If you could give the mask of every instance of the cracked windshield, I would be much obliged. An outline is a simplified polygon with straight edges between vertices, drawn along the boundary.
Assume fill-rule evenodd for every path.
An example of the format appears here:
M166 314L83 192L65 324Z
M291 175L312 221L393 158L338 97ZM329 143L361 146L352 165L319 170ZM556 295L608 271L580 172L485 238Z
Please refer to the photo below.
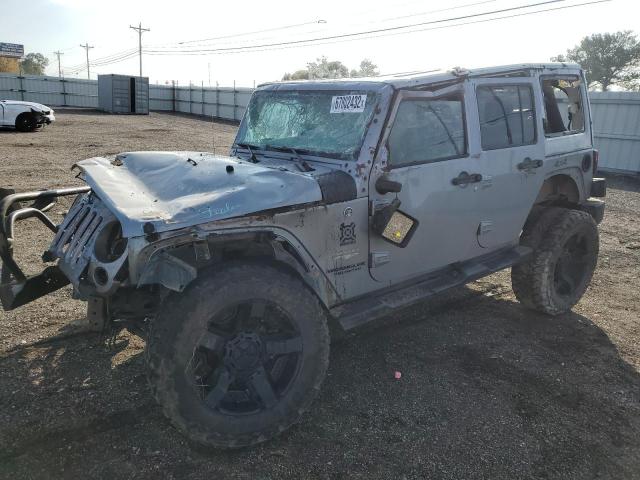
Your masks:
M355 159L361 147L367 127L378 100L378 94L365 91L260 91L255 93L248 107L248 113L239 133L237 143L264 149L292 149L301 154L312 154L343 159Z

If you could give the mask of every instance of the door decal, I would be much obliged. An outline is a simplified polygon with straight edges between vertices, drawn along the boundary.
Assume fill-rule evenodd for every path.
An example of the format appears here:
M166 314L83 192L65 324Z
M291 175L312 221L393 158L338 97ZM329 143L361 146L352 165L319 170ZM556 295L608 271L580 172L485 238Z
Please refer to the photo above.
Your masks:
M350 245L356 243L355 222L348 223L350 224L342 223L340 226L340 246Z

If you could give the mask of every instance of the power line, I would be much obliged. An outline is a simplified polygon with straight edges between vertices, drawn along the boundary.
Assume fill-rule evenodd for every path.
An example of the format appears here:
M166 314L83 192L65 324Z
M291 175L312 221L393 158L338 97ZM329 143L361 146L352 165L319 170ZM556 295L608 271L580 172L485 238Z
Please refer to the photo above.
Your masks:
M535 7L545 5L564 2L568 0L549 0L540 2L519 6L472 14L449 18L383 28L359 32L348 33L324 37L320 37L290 41L255 45L240 47L231 47L211 49L207 49L175 50L171 51L165 50L149 50L149 52L162 53L160 52L197 53L209 53L221 51L232 51L241 49L258 48L298 44L327 40L345 38L392 31L402 30L420 26L442 23L484 16Z
M307 25L326 23L326 20L316 20L314 21L260 30L208 38L204 39L179 42L181 44L200 42L211 40L235 38L254 34L294 28ZM104 66L126 60L132 57L136 53L141 56L140 44L138 49L132 49L119 52L103 57L98 58L90 62L90 66ZM498 0L485 0L424 12L382 20L387 21L402 18L436 13L494 2ZM88 68L84 63L63 68L66 72L76 74ZM130 28L137 30L142 27L140 23L139 27L130 26ZM314 33L321 30L316 30L306 33ZM250 46L236 48L252 48ZM230 42L215 42L224 44ZM163 44L166 45L176 45L174 44ZM263 38L261 39L269 39L269 37ZM149 29L143 29L145 32ZM267 51L272 49L263 49ZM162 46L158 45L155 48Z
M486 12L432 21L372 30L310 39L286 42L280 42L273 44L240 46L232 48L219 48L208 50L201 49L185 50L163 50L145 49L144 53L151 55L214 55L270 51L339 43L415 33L426 31L437 30L509 19L531 15L609 2L614 0L596 0L563 6L490 18L415 29L416 26L430 25L483 16L567 1L568 0L553 0ZM87 50L87 64L73 67L65 67L65 71L76 74L86 69L90 78L89 66L97 67L108 65L126 60L142 53L142 48L121 51L89 62L88 55L88 50L94 46L80 45ZM479 4L488 3L492 0L482 2L478 2L442 9L442 11L472 6ZM247 32L237 36L252 34L257 32ZM416 15L439 12L437 10Z
M535 11L492 18L458 23L454 24L426 28L407 31L403 31L363 37L349 38L345 39L298 45L285 46L273 48L268 48L245 50L216 52L210 53L192 53L170 52L155 53L152 51L145 52L150 55L218 55L244 53L250 53L279 50L340 43L352 41L358 41L390 36L403 35L414 33L458 27L467 25L484 23L550 12L585 6L611 2L614 0L595 0L588 2L584 2L576 4L559 7L543 9Z
M179 45L191 43L205 42L207 41L231 38L236 38L238 37L251 35L257 33L264 33L268 32L284 30L298 27L303 26L317 24L322 24L327 23L326 20L321 19L302 23L271 28L241 33L227 35L202 39L177 42Z
M135 57L138 54L137 49L132 52L127 53L118 57L112 58L106 61L91 61L89 64L90 66L95 67L104 66L116 63ZM65 71L69 73L76 74L87 69L87 65L85 64L75 66L71 67L64 67Z
M108 56L98 58L90 62L90 66L101 66L119 62L137 55L138 53L138 49L131 49L129 50L121 51ZM86 69L86 65L87 64L83 63L67 67L64 67L65 71L77 73L78 71L82 71Z
M263 30L259 30L204 39L161 44L151 45L148 48L173 48L180 49L179 45L198 42L197 46L206 47L211 45L204 43L211 40L230 39L234 39L238 37L245 37L257 33L261 33L281 30L300 26L327 23L324 19L312 22L309 22ZM452 7L443 8L383 19L364 22L349 23L344 26L352 26L369 25L373 23L383 23L395 20L422 16L476 6L499 1L500 0L483 0L454 6ZM271 35L251 39L247 39L252 41L277 39L278 36ZM213 45L237 44L238 40L231 41L215 41ZM295 34L314 34L323 30L318 29L314 29L309 31L298 32Z
M88 42L84 45L80 44L80 47L85 48L86 52L86 56L87 74L87 79L90 79L90 73L89 54L89 49L94 48L94 47L89 45Z
M139 76L142 77L142 47L141 40L143 31L144 32L149 32L150 30L151 29L146 29L141 26L141 22L139 22L139 26L138 27L132 26L130 26L130 28L137 31L138 32L139 40L139 46L138 50L139 54Z
M477 6L489 3L494 3L499 0L485 0L456 6L433 10L425 12L411 14L394 17L389 18L385 20L395 20L425 15L434 13L438 13L455 10L468 7Z
M121 62L133 58L139 54L135 52L121 58L104 63L98 63L90 62L90 67L100 67L109 65ZM64 71L71 74L77 74L87 69L86 65L75 68L64 67Z
M107 60L101 61L92 62L92 65L99 66L103 66L115 63L118 63L124 60L135 57L137 54L138 56L138 51L133 51L135 52L131 52L123 54L118 57L112 58Z

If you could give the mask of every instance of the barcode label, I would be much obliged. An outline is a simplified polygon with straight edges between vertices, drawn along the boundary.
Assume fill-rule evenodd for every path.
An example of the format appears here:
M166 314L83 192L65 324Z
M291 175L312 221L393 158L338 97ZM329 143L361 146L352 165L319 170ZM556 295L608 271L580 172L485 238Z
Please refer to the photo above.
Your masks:
M365 108L367 95L351 95L333 96L332 99L330 113L359 113L363 112Z

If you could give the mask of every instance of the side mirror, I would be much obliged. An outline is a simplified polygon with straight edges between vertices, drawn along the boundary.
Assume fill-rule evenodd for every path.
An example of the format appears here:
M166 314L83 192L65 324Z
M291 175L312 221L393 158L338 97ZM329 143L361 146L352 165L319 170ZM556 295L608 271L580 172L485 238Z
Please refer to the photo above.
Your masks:
M402 183L394 181L389 179L385 176L380 176L376 182L375 187L378 193L382 194L391 193L396 193L400 192L402 188Z
M401 202L397 198L393 202L375 211L372 222L372 231L391 243L399 247L404 248L408 243L418 226L418 221L412 217L398 210Z

